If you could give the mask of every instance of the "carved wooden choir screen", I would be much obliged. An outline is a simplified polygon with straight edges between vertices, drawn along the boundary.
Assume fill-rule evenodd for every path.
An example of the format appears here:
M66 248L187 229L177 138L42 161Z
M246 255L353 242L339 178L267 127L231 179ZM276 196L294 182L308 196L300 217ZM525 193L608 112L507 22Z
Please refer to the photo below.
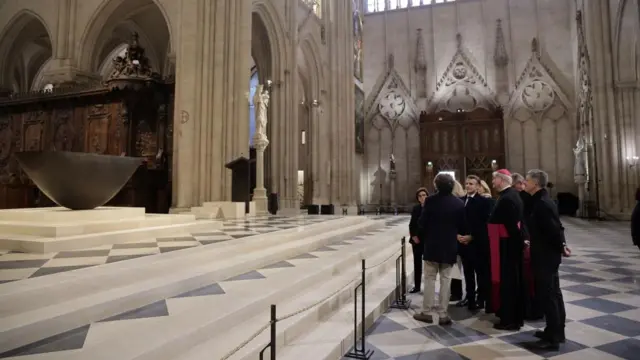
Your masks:
M466 176L475 174L490 184L493 169L497 167L503 167L506 159L505 150L503 114L501 108L491 111L480 108L470 112L462 111L453 113L446 111L430 114L423 112L420 116L420 142L421 154L422 182L428 189L433 190L433 178L441 171L454 171L457 180L462 182Z
M115 205L144 206L150 212L167 212L170 205L170 175L172 132L172 103L173 85L159 84L146 93L125 91L111 91L100 86L92 89L71 89L66 93L30 93L0 99L0 208L13 208L55 205L45 196L39 193L33 184L20 169L13 156L16 151L71 151L142 157L147 159L146 166L140 168L129 183L109 204Z

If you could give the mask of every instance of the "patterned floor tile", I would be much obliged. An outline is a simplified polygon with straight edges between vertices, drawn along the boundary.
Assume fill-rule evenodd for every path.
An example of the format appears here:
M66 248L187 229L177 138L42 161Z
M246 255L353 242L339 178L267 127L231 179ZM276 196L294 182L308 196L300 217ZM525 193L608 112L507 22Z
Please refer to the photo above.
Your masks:
M461 359L482 360L507 359L602 360L638 359L640 340L640 253L631 244L627 223L589 222L581 219L565 218L564 222L568 243L572 244L573 256L564 260L561 269L561 283L568 320L565 329L567 339L558 352L539 352L527 350L526 344L537 340L533 335L534 330L544 328L544 322L529 322L518 332L507 333L493 329L496 316L480 313L474 314L454 306L449 309L455 325L445 327L435 325L427 326L412 319L412 315L422 303L422 296L410 295L414 308L407 311L392 310L384 314L371 329L366 341L387 353L391 359L415 360L420 359ZM442 348L425 350L433 346ZM398 350L404 347L406 351Z
M53 352L81 349L84 345L90 326L88 325L65 332L19 348L14 349L4 353L0 354L0 358L5 358L29 355L42 354Z

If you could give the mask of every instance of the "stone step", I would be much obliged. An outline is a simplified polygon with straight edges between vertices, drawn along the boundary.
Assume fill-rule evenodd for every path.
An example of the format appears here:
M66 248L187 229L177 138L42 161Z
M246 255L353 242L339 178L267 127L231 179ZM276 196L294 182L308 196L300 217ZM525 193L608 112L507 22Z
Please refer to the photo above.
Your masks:
M339 251L348 253L340 256L349 259L350 266L341 272L336 271L317 286L312 285L305 288L298 288L299 294L291 299L285 299L277 304L277 318L286 318L276 323L276 350L287 344L312 331L321 324L322 319L329 318L344 306L353 307L354 288L361 282L361 258L367 259L367 268L374 267L366 271L366 287L389 272L395 273L395 261L400 251L399 239L406 233L406 225L367 238L364 242L358 242ZM193 348L184 355L158 357L159 360L199 360L214 359L253 360L259 358L260 352L270 340L270 329L264 330L254 339L247 343L248 338L265 327L270 317L270 306L263 303L263 308L257 315L235 326L223 334L211 336L211 339Z
M111 316L214 283L323 246L333 240L353 236L361 232L381 227L381 222L362 218L357 221L349 221L345 218L306 226L302 229L291 229L153 256L98 266L91 268L22 281L15 285L11 283L0 285L0 303L4 304L0 310L0 353Z
M156 321L128 329L124 329L116 322L110 331L106 329L110 324L103 325L100 336L91 338L91 332L83 349L77 352L66 354L60 354L60 359L86 359L99 360L116 358L120 360L161 360L176 359L199 345L205 344L212 339L227 339L222 343L233 346L227 334L242 332L242 324L249 324L269 308L271 303L282 303L295 299L301 302L283 307L283 311L291 310L302 304L309 304L327 291L328 287L342 286L343 277L357 277L360 260L363 256L368 257L381 251L393 254L393 248L389 246L393 239L390 234L383 234L350 243L338 243L334 249L327 249L328 242L319 248L309 249L318 259L290 259L291 262L297 262L295 266L274 271L263 279L246 281L225 281L218 284L226 291L225 295L204 296L200 298L167 300L169 315ZM222 355L219 348L213 347L205 358L218 360ZM331 237L332 243L342 240L347 240L363 232L351 232L350 238ZM250 325L243 332L250 332ZM398 234L392 235L399 239ZM266 323L267 317L261 323Z
M357 331L354 332L354 308L352 303L343 306L331 316L323 319L310 331L286 343L277 349L277 360L296 360L307 358L309 354L313 354L313 360L338 360L343 359L346 353L352 350L354 343L354 337L360 342L362 319L362 314L358 303L358 318L356 323ZM395 300L396 268L391 268L384 274L367 285L366 291L365 314L365 329L369 329L382 314L386 312ZM409 245L408 245L406 262L409 263L413 261ZM407 278L411 278L414 274L410 266L407 270ZM418 309L422 304L412 304L412 309ZM372 359L378 358L374 352Z

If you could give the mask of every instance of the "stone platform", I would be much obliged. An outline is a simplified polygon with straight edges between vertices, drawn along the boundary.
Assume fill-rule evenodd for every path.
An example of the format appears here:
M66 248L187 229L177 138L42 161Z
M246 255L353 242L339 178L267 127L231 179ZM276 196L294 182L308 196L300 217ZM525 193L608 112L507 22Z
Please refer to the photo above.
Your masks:
M146 214L144 208L113 207L101 207L96 209L75 211L59 207L35 208L0 210L0 248L8 250L33 253L45 253L88 248L127 242L146 237L150 238L169 235L173 233L183 233L187 230L194 230L198 227L205 226L210 229L215 225L221 226L221 222L209 221L196 221L195 215L183 214Z
M172 344L183 350L192 343L206 342L212 334L210 330L222 331L229 321L239 324L256 316L277 298L291 299L291 291L311 287L333 278L337 274L358 266L360 257L382 250L394 252L387 241L368 242L360 239L352 246L344 242L369 232L382 229L384 222L361 217L348 217L212 244L205 246L51 275L1 285L0 303L4 304L0 309L0 358L18 355L35 342L39 344L52 336L58 339L94 325L96 338L85 342L85 347L80 351L50 353L46 355L68 359L107 358L127 359L132 357L164 359L155 355ZM177 300L171 307L178 317L168 317L156 326L150 322L111 322L123 314L144 313L162 303L164 308L169 298ZM242 282L256 276L256 269L269 268L276 270L286 260L290 260L289 271L275 276L265 284L242 286ZM215 299L216 288L223 283L229 296ZM301 263L314 259L322 261L295 268L297 258ZM131 333L136 335L135 345L129 343ZM118 330L110 325L124 325ZM105 353L104 347L112 347ZM175 320L179 325L173 326Z

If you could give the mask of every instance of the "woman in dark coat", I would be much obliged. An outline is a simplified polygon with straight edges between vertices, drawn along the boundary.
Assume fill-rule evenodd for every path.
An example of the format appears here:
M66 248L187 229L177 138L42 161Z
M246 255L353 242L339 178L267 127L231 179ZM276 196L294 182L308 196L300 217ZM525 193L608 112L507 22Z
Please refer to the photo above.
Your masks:
M416 192L416 198L418 202L412 209L411 218L409 225L409 230L411 238L410 242L412 246L414 265L414 286L410 291L410 293L419 293L421 288L422 270L423 245L420 240L419 227L419 220L424 202L428 195L427 188L421 187Z
M633 210L631 220L631 234L634 245L636 245L640 250L640 188L638 188L635 196L636 200L636 204Z

